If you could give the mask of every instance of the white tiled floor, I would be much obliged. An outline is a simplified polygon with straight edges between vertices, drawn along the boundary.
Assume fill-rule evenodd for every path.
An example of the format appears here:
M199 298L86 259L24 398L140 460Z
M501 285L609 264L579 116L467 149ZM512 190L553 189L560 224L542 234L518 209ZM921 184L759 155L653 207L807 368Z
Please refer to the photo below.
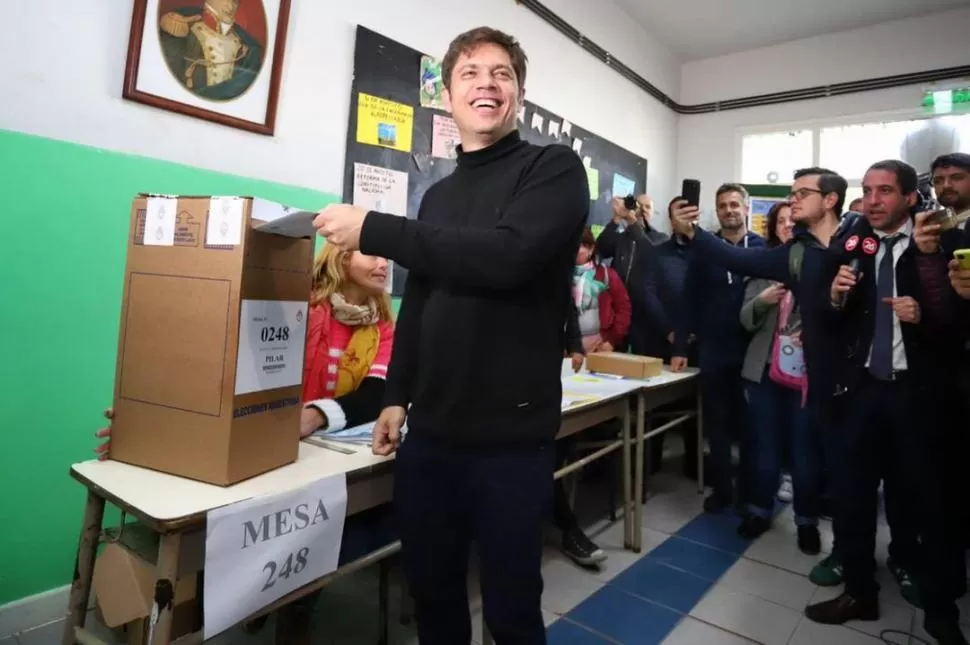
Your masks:
M637 640L628 637L621 642L639 645L739 645L757 642L766 645L879 645L878 636L883 629L902 629L926 637L920 625L923 616L904 602L894 581L884 569L880 569L882 620L836 627L816 625L803 618L804 605L835 596L840 588L818 588L806 578L817 559L798 553L789 510L781 513L774 528L750 547L687 611L681 611L661 638ZM644 550L640 555L624 551L622 522L611 526L602 520L589 526L591 535L610 555L600 571L586 571L565 560L551 539L543 567L546 587L542 602L546 624L553 624L634 565L667 540L682 540L671 535L701 514L702 499L691 482L664 474L651 479L651 495L644 512ZM377 635L376 572L367 571L340 581L324 591L317 614L314 642L320 645L375 645ZM54 645L60 642L62 623L58 622L19 634L14 638L0 639L0 645ZM273 642L272 620L260 634L249 636L236 629L215 639L218 645L268 645ZM401 625L397 619L399 592L396 588L390 603L392 613L391 644L417 643L413 625ZM481 603L473 573L470 583L474 642L481 642ZM550 645L591 642L592 634L573 625L579 619L569 616L573 637L550 637ZM883 564L889 535L881 528L878 559ZM961 600L964 620L970 622L970 599ZM827 525L824 529L826 545L832 541ZM111 632L101 629L100 634L110 638ZM905 636L894 642L907 643ZM690 575L677 570L678 577ZM677 609L673 599L668 606ZM671 616L671 609L660 609Z

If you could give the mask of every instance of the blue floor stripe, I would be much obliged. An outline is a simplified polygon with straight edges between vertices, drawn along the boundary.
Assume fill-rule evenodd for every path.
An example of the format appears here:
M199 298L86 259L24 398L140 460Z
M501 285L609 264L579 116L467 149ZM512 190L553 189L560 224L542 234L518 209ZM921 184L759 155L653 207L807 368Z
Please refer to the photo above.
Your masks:
M736 532L741 519L736 513L709 514L703 512L552 625L548 631L549 645L598 645L611 642L633 645L659 645L693 609L704 596L739 559L752 542L739 537ZM776 517L784 508L784 504L775 507Z

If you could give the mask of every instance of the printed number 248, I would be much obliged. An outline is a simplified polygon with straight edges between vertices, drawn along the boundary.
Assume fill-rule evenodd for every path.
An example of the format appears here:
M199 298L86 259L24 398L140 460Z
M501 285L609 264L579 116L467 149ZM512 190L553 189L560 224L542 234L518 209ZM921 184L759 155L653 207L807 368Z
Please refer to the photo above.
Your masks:
M276 562L268 562L264 565L263 570L267 575L267 579L260 591L265 591L274 586L279 579L287 579L291 575L296 575L300 574L307 564L307 558L309 551L308 547L304 547L294 554L289 554L279 567Z

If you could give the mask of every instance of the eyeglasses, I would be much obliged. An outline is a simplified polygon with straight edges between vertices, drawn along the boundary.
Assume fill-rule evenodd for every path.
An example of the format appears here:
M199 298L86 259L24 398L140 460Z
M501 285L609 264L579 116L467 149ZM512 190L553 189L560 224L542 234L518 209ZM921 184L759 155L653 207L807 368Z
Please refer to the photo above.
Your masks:
M824 194L822 190L809 188L801 188L788 195L788 201L793 202L802 200L812 194L817 194L821 195Z

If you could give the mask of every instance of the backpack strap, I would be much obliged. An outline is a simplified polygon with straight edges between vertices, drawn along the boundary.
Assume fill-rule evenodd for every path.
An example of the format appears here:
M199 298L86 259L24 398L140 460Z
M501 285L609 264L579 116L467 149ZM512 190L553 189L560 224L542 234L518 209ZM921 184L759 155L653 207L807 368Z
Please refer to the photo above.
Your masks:
M789 257L789 270L790 274L796 283L800 282L802 264L805 252L805 243L800 240L795 240L790 248Z

